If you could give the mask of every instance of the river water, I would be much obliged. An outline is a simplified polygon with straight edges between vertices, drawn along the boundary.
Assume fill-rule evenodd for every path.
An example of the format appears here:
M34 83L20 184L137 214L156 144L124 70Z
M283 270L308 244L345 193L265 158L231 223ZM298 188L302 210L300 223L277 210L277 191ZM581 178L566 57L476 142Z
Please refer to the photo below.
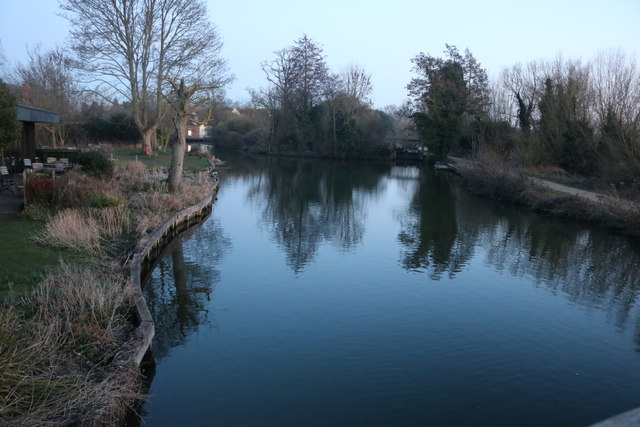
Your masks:
M597 229L468 196L451 176L408 165L258 158L229 158L229 168L221 172L221 187L213 212L204 224L173 242L150 275L144 291L157 324L153 350L157 368L142 415L146 425L506 425L586 425L640 405L640 248L634 241Z

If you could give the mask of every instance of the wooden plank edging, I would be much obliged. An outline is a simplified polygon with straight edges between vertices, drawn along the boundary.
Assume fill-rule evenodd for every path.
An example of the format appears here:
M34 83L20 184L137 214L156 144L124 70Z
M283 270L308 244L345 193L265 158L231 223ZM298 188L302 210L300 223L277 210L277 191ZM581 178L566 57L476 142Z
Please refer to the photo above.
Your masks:
M155 325L142 291L142 262L149 262L154 250L160 251L161 241L169 234L169 239L166 243L172 240L174 236L170 231L198 213L199 223L202 219L202 212L208 212L217 193L219 181L216 181L212 186L210 193L196 204L185 209L173 215L147 237L139 243L132 257L129 269L137 317L139 324L134 332L131 345L131 352L135 366L139 366L144 356L150 347L155 333Z

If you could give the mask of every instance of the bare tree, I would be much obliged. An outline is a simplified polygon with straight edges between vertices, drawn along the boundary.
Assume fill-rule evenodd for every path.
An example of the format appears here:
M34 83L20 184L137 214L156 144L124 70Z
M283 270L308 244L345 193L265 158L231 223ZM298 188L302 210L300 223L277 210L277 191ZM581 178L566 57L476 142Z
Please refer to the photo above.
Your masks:
M332 154L337 157L338 151L337 124L337 119L338 109L345 92L345 82L340 74L332 74L325 80L324 97L328 106L331 120L332 138Z
M262 64L262 68L278 99L279 109L278 114L273 117L276 139L296 141L300 151L305 150L305 124L308 120L311 109L321 102L325 88L325 83L328 77L328 71L321 48L305 35L299 39L292 46L275 52L276 57L272 60Z
M62 123L54 124L43 124L44 129L49 133L51 143L54 147L58 145L65 145L68 138L70 123L76 116L79 103L78 98L79 91L76 86L72 60L61 48L55 48L47 52L41 52L39 47L28 50L29 60L28 64L21 64L17 66L17 75L23 87L28 87L29 99L24 99L23 102L48 110L54 111L60 115Z
M512 122L515 120L520 128L527 133L532 128L538 115L536 109L544 88L544 80L545 70L549 67L541 61L532 61L523 66L520 62L508 69L503 70L502 75L502 81L504 86L513 96L514 106L512 114Z
M8 73L7 68L6 70L7 61L4 49L2 45L2 41L0 38L0 78L5 78L6 80L6 76Z
M596 124L601 133L601 144L606 147L616 163L624 166L631 171L640 171L640 72L634 59L626 56L621 50L611 50L597 55L591 64L595 116Z
M167 79L173 89L168 98L174 112L174 121L177 133L177 140L172 143L172 159L169 174L169 184L172 191L179 189L182 176L186 143L187 125L190 120L204 125L211 120L211 109L207 118L202 121L197 121L196 109L204 104L210 99L208 95L214 90L227 84L231 78L226 72L225 62L219 59L216 51L209 51L209 55L199 58L203 62L194 67L198 70L183 70L184 75L189 76L191 83L186 83L185 78L173 79Z
M276 121L278 116L280 102L279 101L278 93L274 87L268 87L270 88L248 89L249 94L251 98L251 104L256 108L260 108L266 110L269 118L268 129L267 152L271 152L277 125Z
M155 136L160 120L168 111L164 98L170 87L167 83L166 77L180 76L189 82L195 71L191 64L208 50L220 43L217 33L209 21L205 3L201 0L59 0L65 15L72 25L71 35L72 47L78 56L78 64L91 78L93 89L109 100L117 97L131 101L133 116L147 150L155 146Z
M344 83L344 90L347 96L351 97L359 103L366 105L370 105L371 103L370 96L373 90L370 73L368 73L364 67L352 63L341 70L341 78Z

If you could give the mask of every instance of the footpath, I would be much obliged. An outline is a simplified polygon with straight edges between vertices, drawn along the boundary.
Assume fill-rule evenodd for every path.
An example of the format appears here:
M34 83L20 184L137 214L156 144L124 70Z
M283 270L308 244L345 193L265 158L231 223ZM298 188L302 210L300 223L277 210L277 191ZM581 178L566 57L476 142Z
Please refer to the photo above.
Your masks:
M620 202L621 201L632 206L637 204L627 200L620 199L604 194L581 189L558 183L546 179L530 176L529 175L529 180L535 184L563 194L574 196L596 203L609 204L615 201ZM477 165L478 163L472 160L456 157L449 157L452 161L455 170L456 165L471 168Z
M23 200L22 191L14 194L7 190L3 189L0 193L0 223L6 221L13 219L19 214L22 209L22 204Z
M554 191L571 195L588 200L593 202L600 203L606 203L608 198L611 197L603 194L598 193L584 190L557 183L555 182L539 178L529 177L530 180L536 184L550 189Z

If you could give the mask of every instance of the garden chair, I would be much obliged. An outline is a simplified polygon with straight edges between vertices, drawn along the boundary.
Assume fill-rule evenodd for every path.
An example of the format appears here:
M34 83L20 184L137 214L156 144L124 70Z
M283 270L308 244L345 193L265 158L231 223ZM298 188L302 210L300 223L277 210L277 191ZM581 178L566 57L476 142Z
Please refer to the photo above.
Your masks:
M43 169L44 166L43 163L39 162L33 162L31 166L34 171L36 170Z
M32 168L32 164L31 159L26 158L22 160L25 168L29 168L30 169Z
M47 157L46 163L50 165L52 165L56 163L57 161L58 160L54 157Z

